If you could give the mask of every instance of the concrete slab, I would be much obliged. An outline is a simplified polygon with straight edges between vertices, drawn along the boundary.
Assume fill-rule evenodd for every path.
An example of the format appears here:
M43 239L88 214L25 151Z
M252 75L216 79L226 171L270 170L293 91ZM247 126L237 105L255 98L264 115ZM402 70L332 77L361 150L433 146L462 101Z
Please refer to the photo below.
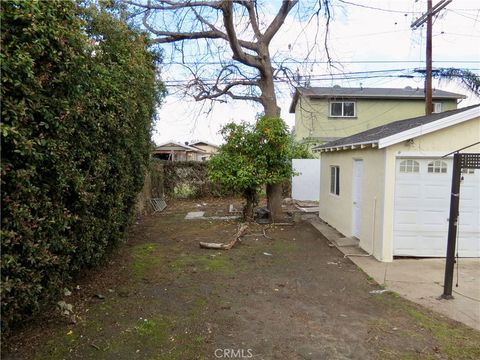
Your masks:
M198 219L203 218L204 214L204 212L203 211L199 211L197 212L189 212L185 217L185 219Z
M301 207L297 206L295 207L301 211L301 212L306 213L318 213L320 208L318 207Z
M366 273L388 289L397 293L408 300L415 302L450 318L463 323L480 331L480 259L459 258L458 275L459 280L458 287L454 286L453 291L454 299L450 300L439 299L443 291L443 286L445 263L445 259L397 259L390 263L380 262L371 256L351 254L354 247L348 246L336 246L344 236L317 218L309 221L318 230L343 253ZM457 275L457 268L455 268L455 282Z
M336 244L340 247L354 246L358 247L359 245L359 240L353 238L345 237L341 237L343 238L336 239Z

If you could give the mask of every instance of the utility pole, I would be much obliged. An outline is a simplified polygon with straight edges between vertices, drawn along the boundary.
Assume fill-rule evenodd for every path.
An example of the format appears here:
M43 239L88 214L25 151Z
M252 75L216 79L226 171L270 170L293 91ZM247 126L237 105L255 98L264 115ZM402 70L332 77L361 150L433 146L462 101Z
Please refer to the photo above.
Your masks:
M425 114L429 115L433 112L432 91L432 22L433 16L437 14L441 10L447 6L453 0L442 0L433 7L432 6L432 0L427 0L427 12L411 24L411 29L416 29L422 25L426 22L427 23L426 46L426 62L425 95Z

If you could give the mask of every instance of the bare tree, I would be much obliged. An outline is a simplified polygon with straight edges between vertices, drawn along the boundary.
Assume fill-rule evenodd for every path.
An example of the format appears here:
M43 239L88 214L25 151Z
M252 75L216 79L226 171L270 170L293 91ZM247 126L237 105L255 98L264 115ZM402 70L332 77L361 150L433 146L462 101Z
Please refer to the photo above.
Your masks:
M181 54L181 63L191 71L193 79L187 84L189 92L198 100L226 101L228 99L253 101L261 104L266 117L279 117L280 113L274 83L275 78L280 72L287 77L293 73L282 67L274 68L270 51L270 44L287 17L298 4L299 0L283 0L276 11L262 7L254 0L198 1L142 0L124 0L142 19L143 26L154 35L154 42L160 44L171 44L176 52ZM281 184L275 184L267 187L268 206L273 218L278 218L281 211ZM318 16L323 3L326 15L330 19L329 0L314 1L315 10L311 16ZM215 75L209 72L206 77L202 59L215 59ZM195 61L189 63L187 55L195 55Z

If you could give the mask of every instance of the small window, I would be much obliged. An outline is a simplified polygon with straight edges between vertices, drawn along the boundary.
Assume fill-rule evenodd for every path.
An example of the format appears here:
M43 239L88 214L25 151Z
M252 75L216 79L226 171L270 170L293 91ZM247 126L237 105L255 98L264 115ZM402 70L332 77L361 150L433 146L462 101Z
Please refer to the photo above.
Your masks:
M355 117L356 115L356 106L355 102L351 101L333 101L331 102L330 103L330 116L333 117Z
M403 173L418 173L419 171L419 162L414 160L408 159L409 160L404 160L400 162L400 172Z
M436 160L428 163L428 173L447 173L447 166L446 162L438 160Z
M476 173L474 171L474 169L472 169L462 168L461 171L462 174L472 174Z
M440 102L434 102L433 105L433 113L441 113L443 110L443 104Z
M339 195L340 191L339 179L340 171L339 167L337 166L332 166L330 167L331 171L330 188L330 193L335 195Z

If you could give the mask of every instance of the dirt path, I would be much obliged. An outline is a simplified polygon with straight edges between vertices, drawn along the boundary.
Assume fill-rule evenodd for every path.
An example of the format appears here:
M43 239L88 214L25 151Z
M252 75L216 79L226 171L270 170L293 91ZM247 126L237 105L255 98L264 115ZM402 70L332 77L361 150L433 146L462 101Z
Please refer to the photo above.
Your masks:
M309 223L301 222L291 226L268 228L264 235L262 226L253 226L243 241L230 251L203 250L198 247L198 241L226 242L239 225L235 221L215 220L184 220L187 211L206 211L206 216L225 216L228 202L216 201L205 206L192 202L178 203L160 214L144 218L133 230L127 243L119 247L106 266L86 274L73 294L63 300L73 304L77 322L73 325L66 319L49 314L9 340L10 347L2 356L8 359L248 359L480 359L480 333L413 304L391 293L371 294L381 288L334 248Z

